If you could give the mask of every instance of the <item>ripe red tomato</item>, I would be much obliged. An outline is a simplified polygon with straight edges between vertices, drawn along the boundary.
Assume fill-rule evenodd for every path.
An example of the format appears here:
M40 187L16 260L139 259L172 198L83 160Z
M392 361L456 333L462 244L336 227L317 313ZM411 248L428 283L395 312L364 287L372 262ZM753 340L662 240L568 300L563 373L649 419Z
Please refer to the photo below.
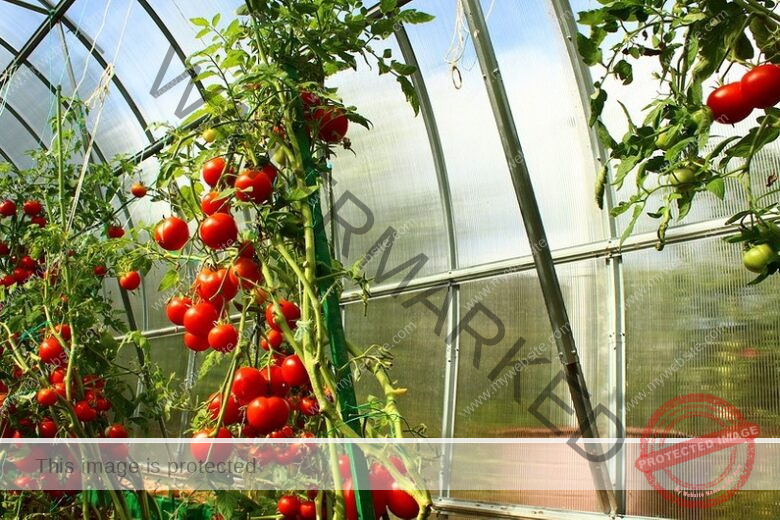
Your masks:
M333 144L341 141L345 136L348 130L349 121L342 110L337 108L317 109L314 114L314 118L318 123L318 134L319 138L328 143Z
M0 215L6 217L10 217L15 215L17 210L17 206L13 201L9 200L5 200L0 203Z
M241 422L239 404L236 398L233 394L229 394L229 395L223 419L223 424L227 426ZM213 393L209 398L209 403L207 407L210 416L213 420L217 420L222 406L222 399L220 393Z
M309 396L305 396L299 401L298 405L298 409L303 415L310 416L315 416L319 414L320 410L319 404L315 398Z
M261 371L268 382L266 393L278 397L285 397L289 393L290 387L283 378L281 370L278 366L271 366L267 367L264 367Z
M259 284L263 278L259 266L253 260L246 258L238 258L234 263L230 270L230 277L233 284L241 287L242 289L247 290Z
M254 259L256 255L256 252L252 243L248 241L244 241L239 247L239 257L244 258L250 259Z
M309 383L309 376L303 363L298 356L293 354L285 358L281 366L281 370L285 381L291 386L303 386Z
M102 397L96 398L95 407L99 412L106 412L112 409L112 403L108 400Z
M766 64L754 68L746 74L741 81L741 87L744 95L754 108L763 109L773 107L780 102L780 66L772 64Z
M26 255L20 258L18 262L18 266L29 271L34 271L38 266L37 262L29 256Z
M200 238L207 246L213 249L223 249L230 247L236 243L238 233L238 229L235 221L232 216L224 213L217 213L206 218L202 223L200 227Z
M199 296L206 300L212 300L218 296L225 300L229 300L235 297L238 291L238 285L237 280L230 276L227 269L223 268L216 271L211 271L210 269L204 268L196 278L196 290Z
M273 329L270 329L265 332L265 338L261 339L261 347L265 350L269 350L269 347L275 350L279 348L283 341L283 336L281 332Z
M99 265L94 267L94 274L99 277L104 277L107 273L108 272L106 267L102 265Z
M166 315L171 322L177 325L183 325L184 314L192 305L192 300L187 297L173 297L166 306Z
M59 324L54 327L55 332L61 336L64 341L69 341L72 336L71 327L67 324Z
M714 120L724 124L735 124L747 118L754 109L750 101L744 94L740 83L732 83L720 87L711 93L706 103L712 111Z
M185 221L173 216L165 219L158 224L154 231L154 236L155 240L161 248L170 251L180 250L187 242L189 238L189 230Z
M404 520L408 520L416 518L419 512L419 506L415 500L394 481L392 487L387 496L387 507L393 514Z
M257 397L264 395L268 386L268 382L260 370L252 367L242 367L236 370L233 381L232 392L236 397L242 407Z
M213 304L206 302L202 302L193 306L185 312L183 322L185 329L190 333L199 336L207 336L216 323L219 317L218 311Z
M203 196L200 203L201 209L206 215L212 215L216 213L230 213L230 201L226 198L218 198L220 192L212 191Z
M291 330L295 328L297 320L300 319L301 313L297 305L285 299L281 299L278 303L278 307L277 311L283 316L288 326ZM281 318L276 318L274 314L274 304L272 303L265 308L265 315L268 326L274 330L281 331L281 328L279 324Z
M146 186L139 182L136 182L131 187L131 192L135 198L143 198L147 194L147 190Z
M0 279L0 284L1 284L6 287L9 287L15 283L16 283L14 277L11 275L6 275L1 278Z
M0 256L6 256L10 254L10 248L8 244L4 242L0 242Z
M56 338L50 337L43 340L40 344L38 350L38 354L42 362L47 364L62 365L67 359L67 355L59 342Z
M34 224L41 228L45 228L47 224L47 220L44 217L40 216L36 216L30 219L30 224Z
M208 441L192 442L190 448L193 458L201 462L209 461L215 463L225 462L230 456L232 452L232 445L228 444L217 444ZM213 430L208 429L204 429L194 434L192 439L210 439ZM221 427L215 438L232 438L233 436L227 428Z
M204 351L210 348L207 336L200 336L186 332L184 335L184 343L187 348L196 352Z
M127 438L128 434L127 430L124 425L120 424L113 424L106 428L105 433L106 438Z
M120 238L124 236L125 232L123 228L118 226L110 225L112 226L108 226L107 231L107 236L110 238Z
M304 501L300 503L299 510L299 515L302 520L316 520L316 503L312 501Z
M315 94L310 92L304 91L300 93L300 98L302 102L306 108L310 108L320 106L321 104L320 98Z
M43 418L37 427L38 433L41 437L46 438L55 438L57 431L57 427L55 422L50 418Z
M17 268L13 270L13 277L16 282L20 284L24 283L32 276L31 272L25 269L21 268Z
M262 434L267 434L284 426L289 418L289 407L285 399L277 397L257 397L249 403L246 410L247 422Z
M58 398L56 391L52 388L42 388L37 391L36 396L37 401L41 406L48 407L53 405L57 402Z
M237 178L235 184L237 198L242 201L251 201L257 204L262 204L270 200L273 190L273 180L269 176L265 174L265 169L261 170L244 170Z
M55 369L49 376L48 381L53 385L59 383L63 383L66 377L67 373L67 369L65 367L61 367Z
M217 185L225 170L226 166L225 160L221 157L216 157L205 163L202 169L202 174L204 182L210 186L213 187Z
M211 329L208 335L208 341L210 346L216 351L224 354L234 350L238 342L238 334L235 328L232 324L220 324Z
M89 402L85 400L77 401L74 407L75 413L78 419L83 422L90 422L96 419L98 414L97 410L96 410L90 406Z
M31 216L35 216L39 215L42 210L42 206L40 202L36 200L29 200L24 202L23 207L23 211L26 215Z
M295 518L299 514L300 502L298 498L294 496L290 495L285 495L278 500L277 507L280 513L286 518L290 519Z
M121 288L127 291L132 291L136 289L140 286L141 280L140 274L136 271L131 271L126 273L119 278L119 284Z
M58 395L64 399L67 397L67 392L65 384L61 382L62 383L57 383L53 385L53 387Z

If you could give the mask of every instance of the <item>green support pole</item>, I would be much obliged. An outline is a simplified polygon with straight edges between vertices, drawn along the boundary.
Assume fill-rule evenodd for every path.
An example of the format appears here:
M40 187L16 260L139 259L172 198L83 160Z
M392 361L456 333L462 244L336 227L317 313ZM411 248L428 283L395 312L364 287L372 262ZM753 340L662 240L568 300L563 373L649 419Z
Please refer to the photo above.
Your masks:
M326 295L322 303L325 321L328 329L330 348L332 359L337 371L336 381L347 383L337 385L337 396L344 420L356 433L360 433L358 422L357 403L352 376L349 370L349 357L347 352L345 335L340 313L340 297L337 291L329 290L329 281L325 279L319 282L318 289L320 296ZM348 444L346 448L350 462L358 516L359 520L374 520L375 516L369 485L367 462L361 449L353 444ZM330 266L332 263L319 196L309 197L308 203L312 212L316 263L320 265ZM308 186L317 185L318 171L311 155L309 137L303 125L298 125L295 131L300 147L305 175L305 181ZM299 121L303 120L303 108L299 105Z

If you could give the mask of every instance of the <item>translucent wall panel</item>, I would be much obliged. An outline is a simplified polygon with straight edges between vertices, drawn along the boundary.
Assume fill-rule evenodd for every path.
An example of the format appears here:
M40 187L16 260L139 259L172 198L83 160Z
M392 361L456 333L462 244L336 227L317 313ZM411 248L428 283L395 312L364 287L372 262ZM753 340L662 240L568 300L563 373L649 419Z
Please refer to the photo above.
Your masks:
M0 127L4 129L0 134L2 141L0 145L16 164L20 168L25 169L33 166L33 161L26 153L27 151L37 147L37 143L32 136L18 121L13 115L6 110L2 110L0 114Z
M629 435L637 437L654 411L669 399L690 393L704 392L723 398L741 411L746 420L759 424L762 436L775 437L780 433L780 398L777 371L773 369L780 361L777 350L780 333L777 307L769 303L776 300L776 281L772 279L755 287L746 285L753 277L742 268L739 249L718 239L708 239L680 245L668 246L663 252L645 251L625 255L626 321L627 426ZM767 495L740 493L721 509L698 512L697 518L756 518L768 516L776 507ZM677 511L669 512L664 501L654 496L629 494L629 514L670 515L674 518L694 518ZM689 421L690 428L704 430L712 427L702 420L698 422ZM670 368L676 359L684 365L675 371ZM662 378L665 384L648 386L655 378Z
M6 101L18 112L24 117L26 121L44 142L48 146L51 142L53 134L49 121L50 117L56 113L56 103L50 91L40 79L35 76L27 66L22 66L12 80L5 97Z
M390 379L397 380L400 386L408 389L407 393L398 399L398 405L410 428L416 428L421 425L425 425L425 435L429 437L441 437L444 390L445 358L445 346L442 335L437 335L435 329L438 317L419 304L406 308L402 304L418 292L395 299L391 297L371 299L365 312L362 303L346 305L345 324L348 340L364 349L373 344L380 345L393 357ZM357 384L358 400L364 402L368 395L383 396L381 389L370 372L363 370ZM447 290L443 289L429 296L430 301L442 302Z
M32 35L39 26L44 22L45 18L42 14L14 5L9 2L0 2L0 35L11 45L18 50Z
M216 13L221 13L223 20L233 19L237 8L244 4L239 0L220 0L216 1L208 0L149 0L150 5L165 23L184 51L188 55L201 49L208 43L206 39L198 40L194 37L200 30L189 21L197 16L211 20Z
M372 122L374 127L369 131L355 124L351 124L349 135L354 153L339 149L337 158L333 160L334 202L346 196L337 212L337 218L347 222L354 228L367 227L367 213L373 215L373 226L351 234L347 255L343 256L345 226L336 227L336 241L341 260L351 265L371 250L390 225L399 233L391 249L385 249L388 255L386 271L422 253L429 258L419 275L442 272L448 269L447 232L437 186L433 162L422 117L416 118L392 75L377 76L376 67L369 68L360 61L359 71L342 73L332 80L331 84L340 88L341 96ZM382 254L376 251L364 268L370 277L376 273ZM405 270L391 279L404 278L409 270ZM393 44L394 55L400 54Z
M164 377L174 376L172 387L178 397L182 389L181 385L185 380L187 371L188 357L189 350L184 346L181 335L172 335L151 339L151 362L159 368ZM165 421L169 436L174 437L180 436L190 425L181 423L181 412L175 409L171 414L170 419ZM152 423L152 433L159 432L158 424Z
M555 433L528 411L532 404L561 371L557 350L535 271L524 271L516 274L463 284L461 292L461 320L470 316L469 325L487 340L496 336L499 330L498 320L506 333L496 345L483 345L477 356L475 335L465 332L461 333L458 364L455 437L556 437ZM603 261L592 260L558 266L560 282L593 405L609 406L610 354L608 323L608 308L607 271ZM457 498L468 498L496 502L513 502L540 506L592 510L596 507L595 497L590 494L566 496L530 493L516 494L482 492L474 494L457 494ZM549 399L543 399L537 411L568 437L577 429L576 418ZM571 405L566 381L561 379L553 392ZM453 461L453 472L468 472L468 460ZM511 366L527 360L527 366L517 371L499 366L505 358ZM607 420L599 421L602 437L607 434ZM491 386L503 376L507 385ZM516 344L520 346L511 357L506 358ZM517 471L535 471L540 468L521 468ZM471 316L470 308L481 309ZM510 474L496 477L511 478Z

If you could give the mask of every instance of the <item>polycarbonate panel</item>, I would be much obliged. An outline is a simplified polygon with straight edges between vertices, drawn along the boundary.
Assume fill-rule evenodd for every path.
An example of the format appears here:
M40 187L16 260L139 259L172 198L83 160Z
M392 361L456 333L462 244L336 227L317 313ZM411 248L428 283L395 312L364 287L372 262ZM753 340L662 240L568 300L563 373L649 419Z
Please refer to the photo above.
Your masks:
M51 92L40 79L35 76L28 67L23 65L14 77L5 98L10 105L25 118L27 122L48 147L51 142L53 134L49 119L56 114L56 100Z
M691 393L708 393L724 399L736 407L748 421L758 424L764 437L777 437L780 433L780 402L777 391L780 377L774 368L780 364L777 345L780 340L780 323L777 307L769 303L776 301L776 281L772 278L757 286L746 285L754 276L742 267L739 248L714 238L666 247L663 252L643 251L624 255L626 310L626 419L629 436L638 436L655 410L672 398ZM655 493L640 494L629 493L629 513L674 518L769 518L776 509L776 493L740 493L720 507L696 512L694 516L672 508ZM704 418L696 422L688 421L700 434L709 433L713 426ZM671 369L675 362L683 368Z
M426 437L441 437L446 361L446 347L442 336L436 334L435 329L438 317L419 304L406 308L401 304L420 293L409 293L397 298L387 297L370 300L365 311L362 303L353 303L345 306L345 327L348 341L365 350L371 345L379 345L374 354L385 352L392 356L392 368L388 375L401 387L408 391L397 399L399 410L406 422L405 428L416 429L422 426ZM384 399L384 395L380 386L364 364L358 364L357 370L360 375L356 385L359 402L365 402L369 394ZM444 300L447 289L442 289L429 297L433 301L440 302Z
M461 286L460 319L475 330L473 334L465 330L461 333L458 364L455 437L557 437L556 433L531 413L532 404L541 396L538 412L560 430L562 437L571 437L577 429L576 418L542 393L562 373L554 338L536 273L532 270L466 283ZM588 260L557 266L560 283L594 409L598 404L609 405L610 357L607 267L603 261ZM597 507L595 496L590 493L565 495L529 492L516 493L498 492L479 492L466 494L454 494L455 498L467 498L491 502L515 503L558 508L593 510ZM565 379L560 378L551 390L571 407L571 399ZM457 459L453 461L453 472L468 472L469 461ZM600 414L598 420L601 436L607 436L609 423L605 416ZM483 336L487 343L477 352L475 334ZM500 342L490 345L499 331L499 320L505 332ZM566 467L546 468L566 475ZM517 471L537 471L541 469L520 467ZM512 478L512 475L497 475L496 478Z
M163 377L167 378L173 375L173 383L171 387L174 393L171 397L176 398L182 390L179 384L184 381L187 373L188 357L187 353L189 352L183 344L182 335L172 335L149 339L151 356L149 360L152 366L156 365L160 370ZM179 437L190 425L181 423L181 410L172 410L170 417L164 420L169 437ZM150 434L159 436L160 428L157 421L150 421Z
M0 129L0 146L6 152L19 168L24 169L31 168L34 164L32 160L27 154L28 151L39 147L37 143L29 132L22 126L14 116L0 105Z
M192 18L199 17L211 20L217 13L221 13L223 21L230 21L234 16L237 8L245 3L239 0L188 0L184 1L178 0L149 0L149 3L174 36L186 55L189 55L200 50L209 43L206 38L199 40L194 37L201 30L190 22Z
M107 8L105 2L97 0L78 0L74 5L75 9L83 8L89 11L104 13L100 26L94 30L85 29L85 34L91 39L95 40L102 51L103 57L115 66L116 73L137 105L148 123L167 121L176 124L179 119L175 113L178 104L183 95L188 81L182 81L155 97L151 92L169 46L169 42L153 21L135 0L114 0ZM184 67L177 57L172 63L162 81L161 87L182 73ZM196 90L188 99L187 105L199 98ZM165 129L160 129L153 131L157 138L165 134Z
M340 260L350 265L373 250L373 254L366 256L364 269L368 276L374 276L385 252L388 256L385 272L421 254L429 258L417 276L446 271L448 267L447 232L431 153L422 116L415 118L412 108L407 104L398 84L391 75L377 76L376 67L369 68L361 62L357 72L345 72L332 79L330 84L339 88L340 95L373 123L371 131L352 123L348 135L355 153L345 150L337 150L338 156L333 160L334 204L339 205L336 219L346 221L353 228L361 228L350 234L347 254L343 256L347 227L336 225L336 242ZM387 247L380 252L374 246L391 226L398 234L391 248ZM403 279L410 271L406 269L389 279ZM396 45L391 43L394 55L400 55ZM368 226L368 213L373 217L373 226Z
M9 2L0 2L0 36L10 44L17 50L21 48L45 20L44 15L22 7L14 5Z

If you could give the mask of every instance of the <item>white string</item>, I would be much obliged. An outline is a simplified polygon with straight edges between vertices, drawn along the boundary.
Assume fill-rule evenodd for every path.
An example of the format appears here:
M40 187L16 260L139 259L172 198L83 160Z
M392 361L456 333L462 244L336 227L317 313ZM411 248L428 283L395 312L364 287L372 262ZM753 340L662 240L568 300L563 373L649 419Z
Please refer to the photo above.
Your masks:
M455 22L452 39L444 58L445 62L450 66L453 76L453 81L458 89L462 86L458 83L462 78L459 65L464 57L467 44L470 35L468 25L466 21L462 1L458 0L456 4ZM492 0L485 17L486 22L491 17L497 0ZM471 64L461 66L468 71L472 70L477 62L476 57ZM456 73L458 79L456 82Z

